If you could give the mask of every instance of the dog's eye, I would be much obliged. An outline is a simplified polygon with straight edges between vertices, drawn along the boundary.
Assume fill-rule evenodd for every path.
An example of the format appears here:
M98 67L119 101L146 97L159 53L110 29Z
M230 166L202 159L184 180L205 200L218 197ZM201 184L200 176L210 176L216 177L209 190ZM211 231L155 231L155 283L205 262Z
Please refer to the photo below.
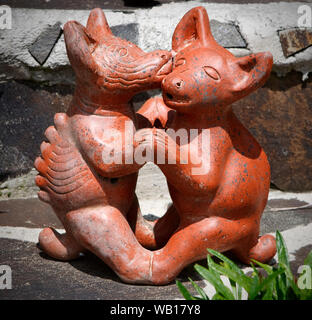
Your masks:
M220 79L221 78L218 72L212 67L208 66L204 66L203 68L207 75L214 80L216 80L216 81Z
M184 65L186 62L185 58L182 58L178 59L175 63L175 67L178 67Z

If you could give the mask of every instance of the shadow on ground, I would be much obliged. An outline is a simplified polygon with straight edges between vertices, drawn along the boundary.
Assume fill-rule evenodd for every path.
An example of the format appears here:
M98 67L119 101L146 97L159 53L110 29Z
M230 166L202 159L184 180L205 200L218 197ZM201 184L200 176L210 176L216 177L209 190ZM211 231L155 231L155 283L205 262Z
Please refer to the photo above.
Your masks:
M52 259L45 254L37 247L35 243L9 239L0 239L0 260L1 264L9 265L12 270L12 290L0 290L0 300L9 299L9 300L30 299L50 299L113 300L126 300L130 299L139 300L146 300L181 299L182 297L175 283L164 286L133 285L122 283L116 275L102 261L92 254L88 253L76 260L69 262L63 262ZM193 271L193 267L189 265L180 275L178 279L186 284L186 287L191 288L188 282L188 276L195 280L199 280L197 274Z

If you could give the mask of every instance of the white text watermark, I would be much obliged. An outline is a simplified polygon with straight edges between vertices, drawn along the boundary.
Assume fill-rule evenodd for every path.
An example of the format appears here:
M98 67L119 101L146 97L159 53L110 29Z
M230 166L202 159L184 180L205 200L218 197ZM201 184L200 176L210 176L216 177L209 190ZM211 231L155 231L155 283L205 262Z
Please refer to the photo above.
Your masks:
M300 5L297 12L299 17L297 23L299 28L312 28L312 7L308 5Z
M11 266L5 265L0 265L0 290L7 289L12 289L12 271L10 267Z
M109 142L103 146L102 155L102 161L106 164L131 164L135 163L141 165L147 162L153 162L158 165L169 164L186 165L190 165L192 175L203 175L208 173L210 168L210 131L207 129L180 129L176 131L172 129L142 129L135 132L132 122L125 122L125 133L115 129L105 130L105 140Z
M312 270L311 266L307 265L302 265L298 268L298 272L300 275L297 282L298 287L303 290L306 289L312 290Z
M1 5L0 8L0 29L12 29L12 11L10 7L6 5Z

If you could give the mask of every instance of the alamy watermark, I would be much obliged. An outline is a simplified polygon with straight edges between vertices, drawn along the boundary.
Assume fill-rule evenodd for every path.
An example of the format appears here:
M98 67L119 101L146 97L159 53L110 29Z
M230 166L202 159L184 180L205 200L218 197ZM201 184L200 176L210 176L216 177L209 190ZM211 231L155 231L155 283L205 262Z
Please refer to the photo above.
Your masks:
M10 266L6 265L0 265L0 290L7 289L12 289L12 271Z
M208 173L210 169L210 133L209 129L186 129L182 128L176 131L172 129L160 129L152 128L135 131L132 122L130 121L125 123L125 129L124 134L122 131L113 129L105 130L105 140L109 142L103 146L102 155L102 161L106 164L131 164L136 163L141 165L147 162L153 162L158 165L167 164L190 164L192 175L203 175Z
M6 5L1 5L0 8L0 29L11 29L12 27L12 11L10 7Z
M311 290L312 288L312 267L308 265L302 265L298 268L298 272L300 275L297 282L297 286L302 290L307 289Z
M312 7L308 5L300 5L298 8L297 12L299 17L297 23L299 28L312 28Z

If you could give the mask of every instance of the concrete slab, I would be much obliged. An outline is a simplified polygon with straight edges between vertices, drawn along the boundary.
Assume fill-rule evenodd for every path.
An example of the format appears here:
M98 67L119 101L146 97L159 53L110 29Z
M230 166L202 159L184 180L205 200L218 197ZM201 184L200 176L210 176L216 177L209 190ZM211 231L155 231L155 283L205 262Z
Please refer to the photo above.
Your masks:
M130 285L122 283L114 273L100 260L92 254L88 254L76 260L69 262L62 262L53 260L45 255L32 243L9 239L0 239L0 264L10 265L12 272L12 290L0 290L0 300L7 299L31 299L48 300L57 299L106 300L160 300L181 299L181 295L176 287L175 283L165 286L157 287L152 286ZM180 275L179 280L187 283L187 276L194 277L192 269L189 268Z
M283 231L298 225L305 225L312 221L312 209L305 204L312 204L312 192L308 193L285 193L271 190L268 204L264 212L261 223L261 233L273 232L277 229ZM36 198L28 199L13 199L0 201L0 226L5 226L35 228L42 228L47 226L51 226L55 228L62 228L61 224L53 212L50 206L40 201ZM165 212L171 201L164 176L152 165L147 165L145 170L143 167L144 172L140 173L137 189L137 193L143 215L148 216L161 217Z
M307 80L308 73L312 71L311 47L291 57L285 58L277 31L298 27L298 8L307 2L275 2L259 1L246 4L247 1L234 1L223 3L195 1L177 2L169 3L154 1L161 5L145 7L133 7L137 10L119 9L115 10L105 7L105 12L110 26L138 23L139 46L144 50L149 51L157 49L171 49L171 38L175 27L183 15L192 8L200 5L206 7L211 20L216 20L222 23L235 24L248 45L247 49L232 51L238 55L245 55L251 52L271 51L274 57L274 70L280 75L284 75L293 70L302 72L303 78ZM63 70L68 64L63 35L56 44L44 65L44 69L40 68L40 64L29 54L28 49L47 26L52 25L59 21L63 24L69 20L76 20L83 24L85 24L91 8L80 6L67 6L71 10L55 9L60 7L51 5L49 10L38 9L12 8L13 29L9 30L2 30L1 34L0 49L2 56L0 66L0 79L7 80L11 78L38 81L49 81L49 70L54 70L58 68L62 76L58 79L59 83L69 83Z
M100 260L92 254L88 253L71 262L61 262L50 258L39 250L32 239L22 241L13 239L7 239L2 231L7 227L0 227L0 265L10 265L12 272L12 290L0 290L0 300L7 299L77 299L82 300L86 299L97 300L163 300L182 299L175 283L160 287L123 284L114 273ZM312 222L303 227L299 226L282 232L289 250L292 271L296 275L299 266L303 264L304 258L312 249ZM187 278L190 277L207 292L210 297L214 294L214 289L210 284L200 278L194 270L194 263L181 272L177 279L183 283L189 290L194 291ZM251 268L244 265L238 264L246 274L252 272ZM206 267L206 260L197 262ZM27 229L37 233L38 229ZM16 232L20 232L22 228L16 228ZM225 285L228 282L223 278Z
M36 199L14 199L16 200L0 201L0 264L8 265L12 268L13 290L0 290L0 299L95 299L124 300L133 299L138 300L181 299L182 297L174 283L162 287L128 285L121 282L115 274L100 260L89 252L76 260L69 262L56 261L46 256L36 245L39 233L44 226L50 225L56 227L61 227L49 206ZM294 274L303 262L305 257L312 248L312 209L272 212L269 207L264 211L261 227L262 233L270 232L274 234L276 229L280 230L285 238L290 254L291 264ZM191 277L199 285L204 288L211 297L214 291L212 287L200 278L193 268L194 263L183 270L178 278L189 289L194 292L187 278ZM250 268L240 264L245 273L251 272ZM197 263L206 266L206 260ZM291 201L290 205L303 203ZM164 202L164 200L159 199L153 203ZM58 232L64 232L60 228ZM156 184L161 182L156 180Z
M52 209L49 205L44 203L37 198L31 199L19 199L0 201L0 226L10 226L19 227L36 228L40 228L50 226L56 228L63 228L62 224L60 223L58 219L55 215Z

